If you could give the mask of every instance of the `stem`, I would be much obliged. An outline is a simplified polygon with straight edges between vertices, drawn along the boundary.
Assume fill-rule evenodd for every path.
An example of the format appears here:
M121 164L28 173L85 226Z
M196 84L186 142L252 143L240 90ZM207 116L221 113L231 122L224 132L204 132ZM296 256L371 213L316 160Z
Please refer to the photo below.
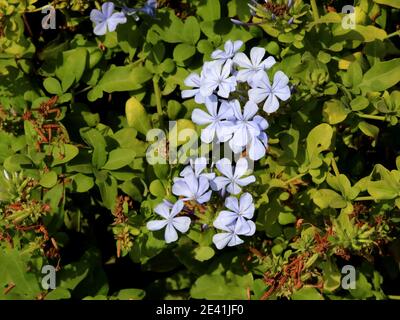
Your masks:
M161 98L161 94L160 89L158 84L159 78L158 76L154 76L153 79L153 84L155 96L156 100L157 112L160 118L161 119L163 115Z
M318 7L315 0L310 0L311 5L312 9L312 12L314 17L314 21L320 20L319 19Z
M390 38L395 36L398 35L400 36L400 30L397 31L392 33L387 36L387 38Z
M353 201L374 201L375 199L374 197L370 196L365 196L363 197L358 197Z
M299 174L293 177L286 181L283 182L286 184L288 184L304 176L305 174L306 176L306 173L302 173L300 174Z
M340 174L339 170L338 169L337 164L334 158L332 158L332 163L331 161L332 167L336 176L338 177Z
M375 120L386 121L386 117L383 116L371 115L360 113L356 113L360 118L371 119Z

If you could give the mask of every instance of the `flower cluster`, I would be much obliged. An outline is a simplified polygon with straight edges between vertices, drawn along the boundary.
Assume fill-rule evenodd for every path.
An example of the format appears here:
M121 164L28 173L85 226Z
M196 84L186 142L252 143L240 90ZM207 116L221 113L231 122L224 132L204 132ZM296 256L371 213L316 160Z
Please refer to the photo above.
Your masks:
M154 16L157 5L157 0L148 0L144 6L140 8L130 8L123 6L121 12L115 12L115 7L114 3L110 2L105 2L102 6L101 10L93 9L90 14L90 19L95 25L94 30L94 34L99 36L104 35L108 32L113 32L119 24L123 24L127 22L126 16L134 16L135 20L139 19L137 13L141 12L151 16Z
M265 132L269 125L266 119L259 115L259 104L262 103L262 109L269 114L275 112L279 107L279 100L286 101L290 98L289 79L281 70L274 73L272 85L266 72L277 63L273 57L265 57L265 49L256 47L251 49L249 57L239 51L243 44L241 41L229 41L225 43L224 50L217 50L212 53L213 60L205 63L200 74L191 73L184 83L192 89L181 91L184 98L194 97L195 102L205 105L205 110L197 108L193 110L192 117L193 122L203 127L200 139L205 143L227 143L234 154L241 154L245 149L248 159L258 160L265 156L269 137ZM255 209L252 195L241 190L257 180L253 175L248 175L248 160L242 154L234 165L227 157L217 161L207 168L207 160L203 157L190 160L190 164L181 171L178 177L173 180L172 193L180 199L174 205L166 201L156 207L155 212L164 219L151 221L147 224L148 230L159 230L165 227L165 239L168 243L177 240L177 230L183 233L188 231L191 223L207 210L212 212L212 226L221 231L213 236L213 242L218 249L243 243L241 236L252 236L255 232L255 224L252 220ZM240 103L244 103L243 109Z
M236 195L240 193L243 187L255 181L255 176L245 176L248 169L248 161L244 158L240 158L234 169L230 160L226 158L217 161L215 166L221 174L217 176L215 172L206 172L207 162L205 157L195 159L191 159L190 164L181 171L180 176L175 178L172 188L172 193L180 198L174 205L166 200L155 208L155 212L163 218L163 220L155 220L147 222L147 228L152 231L159 230L165 228L165 241L168 243L178 240L176 229L183 233L187 232L191 223L190 215L193 215L193 207L204 204L210 201L213 191L218 192L219 196L227 194ZM221 211L218 217L213 224L215 228L225 231L214 236L213 240L217 248L221 249L227 245L231 246L239 244L243 242L238 236L243 235L249 236L254 234L255 230L254 222L247 220L252 218L254 211L254 206L252 202L252 196L248 193L244 193L240 198L239 203L237 198L231 196L226 198L225 203L225 207L230 210ZM178 213L182 215L177 217Z
M223 50L217 50L212 53L213 60L205 63L200 74L191 73L184 84L193 88L182 91L182 98L194 97L196 103L205 105L207 111L200 109L195 109L192 115L193 122L206 127L202 130L201 139L205 144L215 142L220 143L228 142L231 149L235 154L246 150L251 160L258 160L265 156L268 142L268 137L264 131L268 128L268 121L256 113L259 109L258 104L262 103L264 111L269 114L279 110L279 100L286 101L290 96L290 90L288 85L289 79L282 71L278 71L274 74L273 83L270 82L267 72L276 62L272 56L265 58L265 48L253 47L248 58L243 52L237 52L243 44L241 41L227 41ZM229 99L231 95L240 92L239 87L243 88L247 95L246 97L240 96L247 100L242 111L239 99Z

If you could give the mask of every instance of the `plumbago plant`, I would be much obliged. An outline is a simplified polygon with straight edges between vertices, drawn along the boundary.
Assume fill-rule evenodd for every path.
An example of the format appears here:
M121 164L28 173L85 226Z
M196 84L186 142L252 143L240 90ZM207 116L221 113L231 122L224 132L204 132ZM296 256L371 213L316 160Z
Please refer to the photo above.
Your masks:
M394 0L320 1L285 0L101 1L0 1L0 277L0 299L312 299L399 299L400 264L400 149L399 138L400 99L399 2ZM56 287L43 287L43 267L49 265L56 269ZM349 265L355 268L354 287L341 285ZM353 14L341 13L345 4L354 6Z

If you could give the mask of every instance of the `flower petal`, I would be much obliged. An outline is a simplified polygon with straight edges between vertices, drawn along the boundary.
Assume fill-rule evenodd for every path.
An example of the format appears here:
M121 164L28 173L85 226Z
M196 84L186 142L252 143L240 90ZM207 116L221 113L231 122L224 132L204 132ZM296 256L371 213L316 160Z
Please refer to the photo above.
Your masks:
M209 114L204 111L200 109L197 108L193 110L192 115L192 121L197 124L200 125L205 125L213 122L215 120Z
M172 223L173 222L171 222L167 224L164 235L166 243L170 243L175 241L178 239L178 235Z
M232 165L231 161L227 158L220 159L222 160L217 161L216 166L219 171L224 175L229 178L232 178L233 176Z
M250 57L252 64L253 67L258 66L259 66L265 54L265 49L263 48L257 47L253 47L250 52Z
M158 204L154 209L155 212L159 215L166 219L168 219L170 216L170 209L171 209L166 203L162 202L163 203Z
M116 13L114 13L111 17L107 19L108 28L110 32L111 32L115 31L118 24L123 24L127 22L127 18L125 17L124 13L120 12Z
M239 159L236 164L234 176L235 178L239 178L243 176L246 172L248 169L248 163L247 159L242 157L242 158Z
M188 217L175 217L177 218L173 218L172 223L173 227L175 228L182 233L186 233L187 232L189 228L191 223L191 219Z
M159 230L163 228L167 225L168 221L166 220L154 220L147 222L147 226L146 224L147 229L151 231L155 231Z
M240 211L240 207L238 201L239 200L235 197L227 197L225 201L225 207L231 210L236 213L239 213Z
M218 233L213 236L213 242L217 248L218 249L220 250L224 248L229 243L230 243L233 237L233 234L231 233Z

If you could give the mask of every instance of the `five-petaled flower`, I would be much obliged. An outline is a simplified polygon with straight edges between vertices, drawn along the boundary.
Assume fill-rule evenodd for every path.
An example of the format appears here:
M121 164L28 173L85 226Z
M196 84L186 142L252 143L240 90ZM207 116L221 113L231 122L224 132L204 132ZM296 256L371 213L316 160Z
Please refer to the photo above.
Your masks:
M238 245L244 242L239 236L240 235L250 236L254 234L256 228L254 222L250 220L246 222L246 225L239 223L226 225L216 220L213 224L215 228L225 231L225 232L215 234L213 237L213 242L218 249L222 249L227 245L231 247Z
M196 176L194 177L198 178L201 177L205 177L209 180L211 180L215 178L215 173L211 172L212 173L202 172L206 169L207 165L207 159L204 157L194 159L190 159L190 165L186 166L181 172L179 176L184 177L191 174Z
M248 163L246 158L241 158L238 160L234 170L231 162L228 158L224 158L216 162L217 169L224 175L216 177L213 181L216 190L222 190L226 187L226 191L230 193L235 195L241 193L241 188L255 181L255 177L253 175L245 177L243 177L248 169Z
M252 196L248 192L241 195L239 200L235 197L227 197L225 201L225 207L231 210L225 210L221 211L215 221L215 224L220 225L224 225L241 224L241 230L246 233L250 232L252 229L252 225L247 219L252 219L255 209Z
M264 72L258 74L252 83L253 88L248 91L250 100L256 102L254 103L259 103L265 100L265 102L263 106L263 110L268 113L272 113L276 111L279 107L279 103L278 98L283 101L289 100L290 96L290 89L288 85L289 80L287 76L281 71L277 71L274 76L273 84L271 85L267 74Z
M208 189L211 187L209 181L207 177L201 176L197 178L194 174L188 174L183 177L178 177L174 179L174 183L172 189L172 193L177 196L182 196L182 201L189 201L193 200L200 204L202 204L209 201L211 196L212 191Z
M214 51L211 55L212 59L225 61L229 59L234 58L233 57L237 51L239 51L243 44L244 43L240 40L234 41L228 40L225 44L224 46L224 50L218 49Z
M208 113L200 109L195 109L192 114L192 121L199 125L209 125L201 131L201 140L206 143L211 143L216 135L219 142L225 142L232 136L233 122L229 121L233 119L233 110L231 106L227 101L223 101L218 109L218 101L217 96L213 95L205 99L207 100L205 103Z
M265 127L266 120L260 116L256 114L258 110L258 106L252 101L248 101L245 105L242 113L239 101L234 99L231 104L234 114L236 120L234 129L234 133L232 138L229 142L231 149L236 153L241 152L243 148L251 142L251 140L260 135L261 129Z
M152 231L163 229L165 226L165 231L164 235L166 243L170 243L176 241L178 238L177 230L183 233L187 232L189 228L191 221L190 217L176 217L183 209L184 205L183 201L178 201L171 207L167 202L163 202L155 207L154 211L164 219L162 220L152 220L147 223L147 228Z
M230 93L236 89L237 82L235 77L231 76L232 62L229 58L226 62L217 60L205 63L203 69L204 72L202 81L201 82L200 92L202 96L207 97L211 96L218 88L217 94L221 97L228 98Z
M114 12L114 3L110 2L107 2L102 5L102 10L93 9L90 14L91 21L95 23L94 34L99 35L105 35L109 30L110 32L115 31L118 24L122 24L127 22L127 18L125 17L124 13L120 12Z
M237 81L243 82L247 82L251 84L255 76L262 71L270 69L276 62L274 58L271 56L264 60L263 60L265 53L265 49L258 47L253 47L250 52L250 59L242 52L237 53L233 59L233 62L238 66L242 68L237 72L236 77Z

